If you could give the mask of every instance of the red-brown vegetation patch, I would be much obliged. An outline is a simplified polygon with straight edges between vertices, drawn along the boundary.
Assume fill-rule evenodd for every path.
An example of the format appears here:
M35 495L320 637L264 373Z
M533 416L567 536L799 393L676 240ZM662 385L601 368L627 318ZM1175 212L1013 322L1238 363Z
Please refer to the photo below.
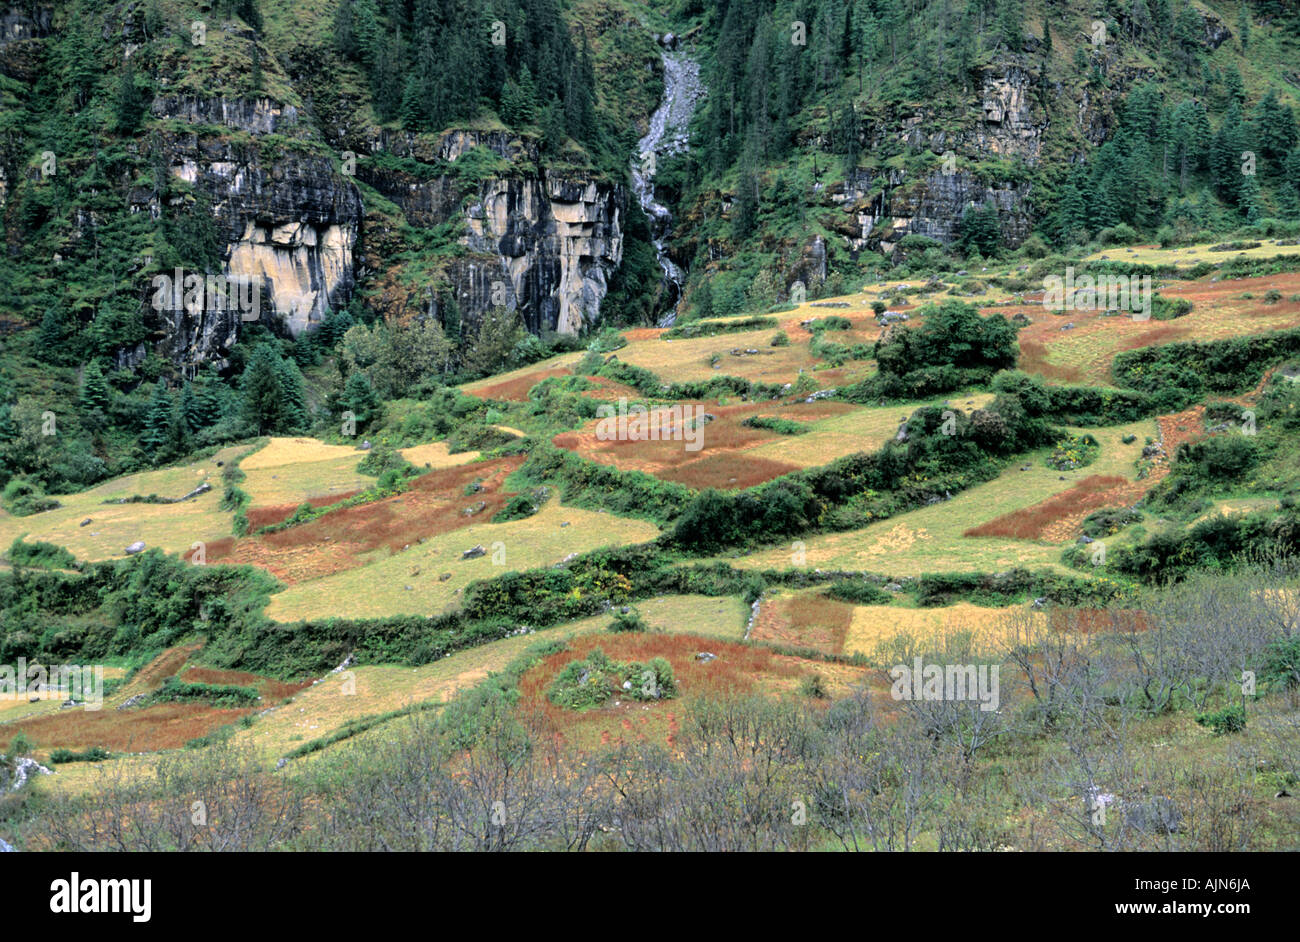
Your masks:
M1033 540L1044 539L1048 527L1066 517L1082 512L1086 515L1094 510L1113 504L1116 492L1129 487L1132 483L1122 476L1092 475L1081 480L1074 486L1032 506L1003 515L978 526L967 529L962 535L969 537L994 537Z
M659 337L665 332L666 328L654 328L644 327L642 328L634 328L624 332L624 336L629 342L636 341L654 339Z
M219 709L196 703L165 703L134 710L118 710L110 708L94 711L70 709L0 726L0 741L5 747L21 731L41 749L67 748L80 751L98 745L112 752L145 752L179 748L193 739L205 736L255 711L251 709Z
M1083 371L1077 367L1051 363L1048 359L1048 347L1046 341L1028 336L1022 333L1019 339L1020 357L1018 366L1023 371L1038 375L1050 381L1061 383L1078 383L1084 380Z
M202 646L201 642L168 648L133 675L127 686L123 689L123 693L129 695L156 690L161 686L166 678L176 675L188 661Z
M450 532L491 518L515 493L504 489L505 478L523 463L522 455L492 461L469 463L426 473L413 480L410 488L400 495L334 511L316 519L282 531L240 538L227 547L224 540L207 546L208 562L246 563L262 567L289 585L363 565L363 555L379 550L399 551L423 538ZM479 492L466 496L464 489L477 479L482 486ZM481 504L474 514L464 512Z
M298 504L269 505L249 509L246 514L251 531L281 523L292 515L302 503L307 503L314 508L332 505L356 495L360 490L354 490L345 493L311 497Z
M1127 316L1106 316L1105 312L1075 310L1056 315L1039 306L1022 309L1034 323L1019 330L1020 368L1058 382L1107 382L1110 378L1110 365L1115 353L1180 341L1209 341L1294 327L1300 324L1300 302L1289 300L1300 292L1300 273L1291 273L1212 282L1208 279L1172 284L1158 290L1163 297L1188 299L1194 306L1191 312L1172 321L1136 321ZM1053 362L1048 361L1053 347L1067 343L1071 346ZM1269 290L1277 290L1284 298L1272 304L1264 300ZM1022 308L998 308L998 312L1011 314ZM1061 330L1068 322L1075 324L1072 330Z
M477 388L473 394L480 398L504 401L525 402L532 387L548 378L572 375L572 371L567 368L553 368L528 374L491 385Z
M783 438L770 430L745 426L745 420L754 416L777 417L806 422L851 412L854 406L820 399L814 403L788 402L741 403L727 406L690 402L651 410L636 439L632 438L634 417L629 415L628 438L601 438L603 420L597 419L577 430L556 435L552 443L590 459L626 471L636 470L695 488L738 489L760 483L799 469L797 465L745 454L751 448ZM687 436L677 428L684 420L693 422L696 405L715 418L698 429L697 450L689 450ZM658 440L647 437L657 433Z
M1139 632L1148 630L1153 626L1150 616L1143 611L1131 609L1099 609L1055 608L1048 611L1048 624L1051 629L1058 632L1090 634L1101 632Z
M853 606L818 592L771 599L762 604L750 634L750 640L777 644L793 648L807 648L830 654L842 654L846 637L852 621Z
M751 487L800 469L798 465L761 457L747 456L742 453L725 453L705 457L658 473L657 478L699 490L710 488L721 490L736 490Z
M867 677L864 669L779 655L766 648L678 634L639 633L586 636L573 640L567 650L548 656L521 677L519 710L551 730L559 741L575 745L612 744L650 740L674 747L684 713L692 699L761 693L772 695L795 693L802 678L813 673L822 673L833 695L843 695ZM553 705L546 694L555 677L569 662L585 659L596 647L601 647L613 662L647 662L654 657L663 657L672 665L678 695L662 701L646 702L615 697L602 706L581 713ZM717 655L710 661L697 660L696 655L705 652Z
M1179 445L1204 437L1204 406L1195 406L1182 412L1159 417L1157 421L1163 451L1153 458L1145 476L1133 482L1119 476L1090 475L1070 488L1032 506L1001 516L963 532L966 537L994 537L1064 543L1076 537L1085 519L1093 512L1100 509L1130 507L1142 498L1169 472L1170 462Z
M200 683L214 685L230 685L256 688L265 701L282 700L312 685L312 680L290 683L245 672L198 667L189 667L180 676L180 680L189 683Z
M604 400L616 400L620 398L635 400L642 398L642 394L633 387L601 376L584 377L594 386L582 394L589 398Z

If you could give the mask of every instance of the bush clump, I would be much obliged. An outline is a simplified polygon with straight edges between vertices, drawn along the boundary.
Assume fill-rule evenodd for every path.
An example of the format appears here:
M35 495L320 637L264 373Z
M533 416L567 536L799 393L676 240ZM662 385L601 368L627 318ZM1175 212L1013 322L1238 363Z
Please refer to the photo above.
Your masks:
M677 688L672 668L668 661L661 657L652 658L648 663L635 662L621 663L612 661L601 648L596 648L585 659L571 662L560 671L548 690L548 698L559 707L581 711L600 706L616 696L643 701L661 700L675 696Z

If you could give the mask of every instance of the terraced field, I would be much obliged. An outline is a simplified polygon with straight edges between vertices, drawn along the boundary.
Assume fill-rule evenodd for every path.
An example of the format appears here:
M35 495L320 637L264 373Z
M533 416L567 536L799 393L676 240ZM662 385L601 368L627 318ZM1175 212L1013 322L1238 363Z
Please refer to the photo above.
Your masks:
M195 541L217 541L231 532L232 514L219 510L222 492L220 463L227 463L249 450L248 446L230 446L205 459L187 465L125 476L73 495L54 495L61 507L37 514L17 518L0 509L0 549L7 548L14 539L25 534L28 541L41 540L65 547L79 559L93 561L125 556L125 548L138 540L173 554L189 551ZM181 497L206 482L212 490L177 504L113 503L124 498L156 496L173 499Z
M1006 514L1026 510L1072 489L1086 478L1098 475L1137 481L1137 466L1146 436L1157 437L1156 422L1145 421L1089 431L1102 444L1099 458L1086 468L1063 472L1045 466L1042 454L1030 455L991 481L975 486L945 501L877 522L857 531L809 536L798 545L771 548L726 561L744 569L788 568L799 552L807 568L859 570L903 576L948 570L967 571L997 571L1019 566L1061 568L1059 543L964 535L968 531ZM1129 434L1137 437L1127 445L1121 440Z
M488 578L510 571L553 565L568 556L605 546L624 545L648 541L658 535L658 528L647 522L561 506L552 501L533 517L497 524L482 522L409 544L409 548L394 552L379 550L362 564L319 578L303 579L272 598L266 613L277 621L339 617L365 618L394 614L435 615L447 610L471 581ZM462 560L463 552L482 545L486 555Z
M1071 311L1053 314L1042 307L1029 305L1003 309L1008 313L1025 312L1034 322L1019 332L1023 369L1053 381L1105 386L1111 381L1110 365L1116 354L1128 350L1185 340L1208 341L1290 328L1300 322L1300 272L1279 275L1212 282L1208 277L1194 282L1173 282L1158 291L1168 298L1184 298L1194 304L1192 312L1171 321L1137 321L1125 316L1108 316L1102 311ZM1270 302L1264 298L1270 289L1282 293L1282 301Z

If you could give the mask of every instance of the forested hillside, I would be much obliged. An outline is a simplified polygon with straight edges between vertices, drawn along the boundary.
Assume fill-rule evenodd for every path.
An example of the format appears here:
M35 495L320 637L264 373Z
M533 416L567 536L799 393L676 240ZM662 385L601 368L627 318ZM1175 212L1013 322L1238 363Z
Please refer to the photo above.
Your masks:
M0 42L0 325L0 481L24 475L40 490L75 488L254 433L332 429L343 411L366 417L397 393L428 390L584 346L605 326L766 310L801 293L816 298L913 272L969 272L1010 251L1032 258L1145 239L1169 245L1300 215L1300 160L1296 124L1298 13L1280 0L1237 3L1190 0L837 0L638 3L627 0L523 0L491 5L465 0L223 0L209 6L163 0L110 4L26 2L8 9ZM681 144L659 152L652 179L662 215L649 220L632 194L639 142L664 91L664 49L699 64L702 90ZM171 272L247 276L259 285L259 312L157 310L155 279Z

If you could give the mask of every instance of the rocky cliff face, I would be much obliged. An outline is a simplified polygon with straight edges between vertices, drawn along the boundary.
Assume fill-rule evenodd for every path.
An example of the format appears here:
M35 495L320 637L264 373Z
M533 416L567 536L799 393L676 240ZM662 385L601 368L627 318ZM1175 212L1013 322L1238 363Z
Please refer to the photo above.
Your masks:
M846 216L835 225L853 250L871 247L888 253L903 236L916 233L948 244L955 239L960 219L970 205L997 207L1004 244L1014 247L1024 240L1033 222L1025 202L1031 187L1027 184L979 177L958 165L912 178L903 170L892 171L883 190L862 173L852 176L830 195ZM1039 78L1027 69L1015 64L983 70L979 76L978 115L955 133L932 129L939 123L934 115L923 110L901 119L901 128L877 127L870 132L877 146L885 135L893 134L910 147L969 157L1001 157L1035 165L1041 156L1042 139L1051 121L1034 94Z
M155 99L153 115L204 127L221 126L243 134L173 133L164 136L164 149L170 172L209 196L225 248L225 275L250 278L262 289L262 319L278 331L297 336L348 300L367 269L405 283L405 289L388 296L387 314L442 317L448 290L455 299L461 320L471 325L495 305L519 311L528 330L576 333L598 319L608 279L622 259L623 188L577 171L550 171L540 166L535 144L501 132L452 131L437 137L379 130L353 143L357 178L396 204L408 225L422 229L457 223L459 243L436 278L414 283L394 275L406 246L388 219L367 215L356 183L337 168L333 156L316 141L297 107L268 100L175 95ZM239 335L239 314L227 311L151 313L162 338L158 351L181 364L220 361ZM479 147L501 158L501 175L460 172L455 164ZM419 172L395 169L365 156L384 153L421 162ZM159 215L156 198L145 194L140 208ZM124 352L124 365L143 357L143 349ZM297 143L278 139L296 133Z
M301 149L259 141L258 136L298 125L296 110L264 98L251 100L170 96L154 101L154 115L246 132L247 136L172 132L162 136L162 150L169 172L208 196L225 250L224 274L235 279L250 279L259 292L258 314L273 329L297 337L329 310L346 302L354 286L354 248L359 235L362 206L356 185L338 172L328 157L304 144ZM222 359L237 337L241 313L209 307L202 311L151 311L162 334L159 352L185 366ZM149 193L140 207L158 216L157 194Z
M358 166L358 177L396 204L410 224L431 227L463 219L462 254L445 269L461 318L471 324L493 306L519 311L528 330L575 334L598 319L609 277L621 262L623 247L622 219L627 199L623 187L576 170L555 171L542 167L535 143L500 132L451 131L432 141L425 136L385 133L369 143L373 152L453 165L479 147L514 166L538 167L535 172L459 176L454 171L423 178L382 167ZM436 284L423 285L393 301L399 309L442 317L443 297ZM374 259L377 268L385 266L384 259Z
M964 170L956 170L950 174L939 170L910 181L902 170L895 172L884 189L874 188L872 179L865 173L855 174L831 193L831 200L842 209L831 221L851 250L874 249L888 254L905 235L917 234L945 243L954 242L963 213L971 206L995 206L998 210L1003 243L1014 247L1024 240L1031 228L1032 218L1026 207L1031 184L1001 181L987 182Z

